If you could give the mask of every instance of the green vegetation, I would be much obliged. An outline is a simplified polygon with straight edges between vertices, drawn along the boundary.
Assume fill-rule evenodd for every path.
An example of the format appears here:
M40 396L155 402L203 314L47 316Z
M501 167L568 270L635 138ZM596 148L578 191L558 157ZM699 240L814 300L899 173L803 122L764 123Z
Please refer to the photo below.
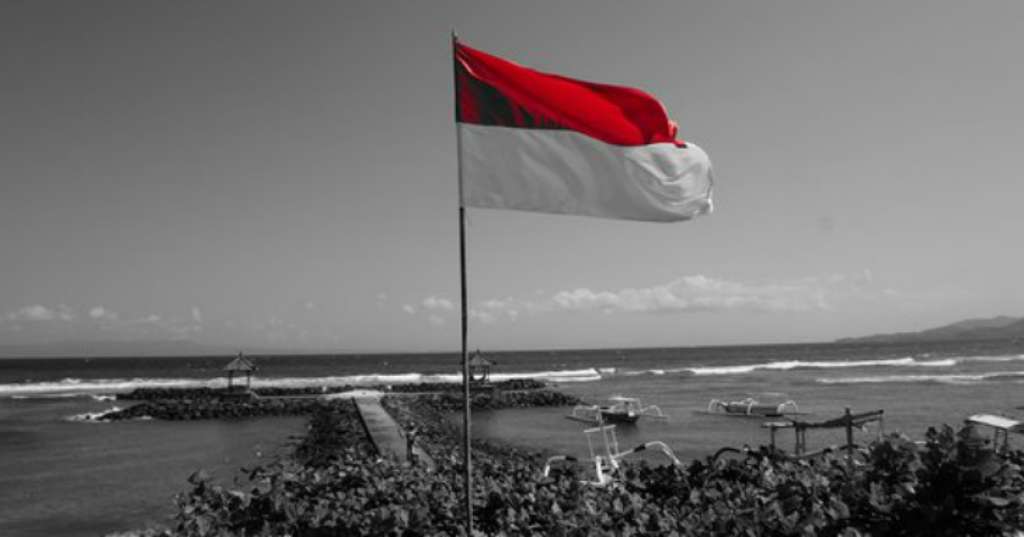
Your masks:
M766 449L727 459L708 458L683 468L637 464L625 466L616 485L602 488L581 484L579 471L571 467L542 479L542 456L482 442L474 445L474 499L477 529L487 535L740 535L744 536L965 535L1010 535L1024 526L1024 452L997 453L966 429L959 432L944 427L928 431L923 446L893 434L860 451L851 470L843 453L827 453L813 460L794 461ZM191 489L179 496L175 524L167 536L274 535L313 536L360 535L428 536L460 534L462 515L461 471L457 438L432 399L391 398L384 403L399 421L417 420L425 446L439 467L437 472L377 457L357 431L351 410L341 406L322 409L312 418L310 432L296 450L294 458L249 470L249 490L232 490L216 485L200 473L190 478Z

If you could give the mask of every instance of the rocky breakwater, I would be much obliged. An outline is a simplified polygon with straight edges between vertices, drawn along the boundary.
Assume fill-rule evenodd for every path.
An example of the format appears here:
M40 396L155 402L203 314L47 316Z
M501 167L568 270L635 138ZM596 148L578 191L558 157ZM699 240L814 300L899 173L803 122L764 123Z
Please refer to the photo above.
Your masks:
M307 387L263 387L248 393L231 393L219 388L200 387L190 388L146 388L119 395L118 400L142 401L131 407L113 410L91 419L98 421L118 421L132 419L157 419L175 421L216 419L239 419L274 416L310 415L320 408L331 403L315 396L351 390L350 386L327 387L311 386ZM547 389L544 383L530 379L513 379L492 384L495 390L474 393L471 400L474 410L574 405L580 401L575 397ZM409 397L422 400L439 411L460 410L462 406L461 385L456 383L420 383L388 386L362 387L393 394L392 397Z
M199 400L220 399L230 395L225 388L201 387L151 387L147 388L138 388L130 392L116 395L117 400L142 401L173 400ZM349 385L336 386L262 387L253 389L249 392L257 396L270 397L293 396L312 396L350 391L357 388Z
M582 401L574 396L551 390L537 390L515 391L510 392L498 391L491 393L476 393L471 395L471 409L476 410L496 410L500 409L561 406L570 406L578 404ZM461 393L444 392L435 394L421 395L422 400L438 410L447 411L461 410L463 406Z
M315 399L227 399L201 398L199 399L175 399L147 401L130 407L109 412L98 417L98 421L116 421L147 418L176 421L214 419L238 419L273 416L307 415L324 406L348 401L344 400L332 401L323 401Z
M417 383L384 385L354 385L267 386L251 389L250 393L262 397L310 396L347 392L357 389L367 389L386 392L403 393L414 393L456 391L461 392L462 383L438 382ZM138 401L187 400L195 401L200 400L221 399L229 395L225 388L217 387L149 387L139 388L127 393L117 394L117 400ZM500 391L535 390L547 387L546 383L533 379L511 379L493 383L488 386Z

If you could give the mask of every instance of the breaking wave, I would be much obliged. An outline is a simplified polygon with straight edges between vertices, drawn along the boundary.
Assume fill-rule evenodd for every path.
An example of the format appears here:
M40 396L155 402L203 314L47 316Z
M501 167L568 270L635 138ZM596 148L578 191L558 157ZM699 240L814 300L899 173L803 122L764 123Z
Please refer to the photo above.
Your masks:
M633 368L607 366L515 372L496 372L489 376L495 381L529 378L556 383L596 382L604 378L619 377L682 375L693 376L741 375L762 371L775 371L885 367L892 368L949 368L959 364L987 362L1003 363L1024 361L1024 355L984 356L964 356L937 358L924 355L915 357L850 360L784 360L738 365L704 366ZM221 388L227 384L224 378L106 378L96 379L67 378L56 381L29 381L17 383L0 383L0 398L35 399L90 397L99 402L115 399L113 394L129 392L138 388ZM386 374L379 373L304 377L258 377L251 380L252 387L333 387L448 382L461 382L461 372L453 371L449 373L408 373ZM994 378L1001 373L955 374L946 375L927 374L862 376L846 378L822 378L817 381L826 383L887 382L969 382Z
M60 381L15 383L0 384L0 396L20 399L82 397L91 397L96 400L111 400L111 394L128 392L138 388L220 388L226 386L224 378L210 379L180 378L87 379L67 378ZM439 374L408 373L404 374L372 374L314 377L256 378L251 381L252 387L326 387L401 384L439 382L461 382L461 373ZM492 373L489 377L495 381L528 378L560 383L597 381L603 377L595 368L526 372Z
M927 375L888 375L852 377L819 378L815 381L822 384L862 384L885 383L930 383L953 384L972 384L989 381L1010 380L1017 380L1024 379L1024 371L997 371L999 372L975 373L962 373Z
M728 375L743 374L761 370L780 371L799 369L823 369L869 367L885 366L890 367L951 367L957 364L958 360L954 358L927 360L920 360L910 357L904 358L842 361L804 361L800 360L778 361L743 365L695 367L670 370L674 372L689 372L696 375Z
M100 418L109 413L122 410L121 407L114 406L105 410L96 412L88 412L74 415L64 418L68 421L83 422L102 422Z
M1024 354L1020 355L990 356L975 356L959 358L959 360L966 362L1003 362L1024 361Z

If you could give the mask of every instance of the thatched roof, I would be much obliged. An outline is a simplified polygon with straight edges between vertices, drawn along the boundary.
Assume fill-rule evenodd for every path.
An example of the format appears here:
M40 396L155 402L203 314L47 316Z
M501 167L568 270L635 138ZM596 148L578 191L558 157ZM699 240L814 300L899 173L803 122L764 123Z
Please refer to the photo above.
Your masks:
M255 372L257 369L255 365L247 359L240 354L223 368L227 371L244 372L248 373Z
M478 349L469 360L469 365L472 367L479 367L484 366L489 367L495 364L493 362L483 357L483 356Z

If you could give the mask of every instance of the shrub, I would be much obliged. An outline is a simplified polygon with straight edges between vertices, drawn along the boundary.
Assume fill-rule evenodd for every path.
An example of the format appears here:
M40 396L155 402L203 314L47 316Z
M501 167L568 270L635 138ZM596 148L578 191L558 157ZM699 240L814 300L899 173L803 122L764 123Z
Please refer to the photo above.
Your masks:
M571 468L542 479L539 456L494 444L475 442L473 464L475 528L486 535L632 535L843 536L1008 535L1024 526L1024 478L1021 452L998 453L966 429L959 432L946 427L929 430L923 447L900 435L889 435L858 452L851 472L844 452L831 452L810 460L793 460L764 448L733 459L706 458L684 467L625 464L615 485L601 488L580 483L580 470ZM236 535L281 535L304 536L366 535L424 536L459 535L462 531L462 468L458 455L458 437L445 423L436 399L406 400L388 399L384 405L402 422L417 420L438 466L435 472L372 456L355 438L342 409L315 415L305 443L294 460L278 462L249 472L250 491L227 490L199 474L190 479L191 490L179 496L174 536Z

